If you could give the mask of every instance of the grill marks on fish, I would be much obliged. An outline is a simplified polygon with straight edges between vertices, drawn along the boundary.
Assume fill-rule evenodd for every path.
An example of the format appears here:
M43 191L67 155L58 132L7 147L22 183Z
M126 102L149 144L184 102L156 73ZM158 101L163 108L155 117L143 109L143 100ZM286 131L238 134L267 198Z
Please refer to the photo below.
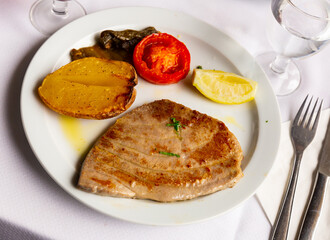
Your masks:
M241 148L236 138L222 122L181 105L168 100L159 100L139 107L122 117L101 136L89 153L84 161L79 180L78 187L90 192L110 196L149 199L166 202L189 199L208 194L233 186L242 176L242 172L240 166L243 156ZM180 133L180 139L172 127L167 126L171 117L175 117L177 121L186 126ZM181 157L163 155L159 153L161 151L177 154Z

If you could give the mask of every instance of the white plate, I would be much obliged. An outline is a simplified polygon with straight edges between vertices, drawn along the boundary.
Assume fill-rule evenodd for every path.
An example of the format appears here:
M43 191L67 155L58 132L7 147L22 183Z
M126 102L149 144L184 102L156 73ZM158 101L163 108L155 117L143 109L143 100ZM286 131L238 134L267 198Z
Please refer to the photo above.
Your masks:
M139 7L130 7L105 10L89 15L75 21L58 31L43 44L34 57L27 70L24 80L21 93L21 112L24 128L29 142L35 154L47 172L60 186L77 199L90 207L108 215L133 222L156 225L171 225L195 222L207 219L223 213L236 206L254 194L258 187L262 182L271 168L278 149L280 134L280 120L277 102L269 83L264 74L251 56L240 46L226 35L217 29L195 18L181 13L163 9ZM75 180L78 173L83 154L103 131L114 122L114 119L106 120L74 120L81 128L80 146L75 146L63 129L62 118L44 105L37 96L36 90L45 76L61 66L69 62L69 51L73 48L89 46L95 43L95 37L104 29L122 30L127 28L136 29L141 29L148 26L153 26L161 32L166 32L175 36L185 43L191 54L191 69L201 64L204 69L215 69L238 73L258 82L258 91L255 100L241 105L224 105L215 103L202 96L191 84L191 74L184 80L177 84L166 86L157 86L140 79L137 88L137 97L131 109L156 99L167 98L224 121L231 131L236 135L242 146L244 154L243 168L244 176L240 182L233 188L222 191L192 200L172 203L162 203L146 200L125 199L99 196L81 191L75 187Z

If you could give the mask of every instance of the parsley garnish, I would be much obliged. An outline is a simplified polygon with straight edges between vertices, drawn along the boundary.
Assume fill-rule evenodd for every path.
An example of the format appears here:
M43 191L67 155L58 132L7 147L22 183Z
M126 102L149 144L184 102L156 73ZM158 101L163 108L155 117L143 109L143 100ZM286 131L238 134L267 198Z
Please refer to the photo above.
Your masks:
M171 156L180 157L180 155L178 154L168 152L160 151L159 152L159 153L164 155Z
M173 126L176 134L179 138L181 140L182 138L180 132L181 134L181 128L183 128L186 126L184 125L180 125L182 124L173 117L170 118L170 119L172 123L169 123L165 125L168 126Z
M170 120L171 118L172 123L169 123L165 125L168 126L173 126L175 131L178 132L179 132L180 128L181 128L183 127L180 122L175 119L176 118L171 117Z
M199 65L195 68L198 69L203 69L201 65Z

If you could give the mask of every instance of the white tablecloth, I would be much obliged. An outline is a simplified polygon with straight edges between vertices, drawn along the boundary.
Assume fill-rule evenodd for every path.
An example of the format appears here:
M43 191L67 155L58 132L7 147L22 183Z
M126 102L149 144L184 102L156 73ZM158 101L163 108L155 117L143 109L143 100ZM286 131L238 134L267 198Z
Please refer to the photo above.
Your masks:
M0 169L0 186L1 190L0 201L0 239L138 239L240 239L249 240L268 239L270 225L256 197L251 198L230 212L211 220L196 224L172 227L161 227L147 226L125 222L101 214L90 209L74 199L65 192L47 175L30 149L24 133L20 117L20 109L19 98L21 85L27 66L36 51L46 39L30 23L28 13L34 0L13 0L0 2L0 22L1 42L0 73L1 78L0 93L1 98L0 105L1 112L0 119L0 144L1 148ZM132 6L151 6L167 8L188 13L215 26L229 35L242 45L254 56L258 54L271 49L265 36L266 17L270 12L270 0L141 0L137 1L131 0L92 0L79 0L89 13L113 7ZM315 56L298 61L303 77L303 82L299 90L290 96L278 98L283 121L291 119L294 115L303 97L308 93L322 97L326 100L323 108L328 108L330 103L330 96L327 92L330 88L330 70L328 63L330 48L328 47Z

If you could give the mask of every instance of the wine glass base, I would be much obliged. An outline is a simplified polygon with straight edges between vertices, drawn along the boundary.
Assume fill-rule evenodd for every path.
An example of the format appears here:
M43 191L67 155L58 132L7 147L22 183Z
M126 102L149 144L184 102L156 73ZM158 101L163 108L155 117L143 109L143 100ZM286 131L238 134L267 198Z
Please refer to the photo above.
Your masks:
M271 68L271 64L276 57L276 53L272 52L268 52L270 53L265 53L260 55L256 57L256 60L262 68L267 76L272 86L276 96L284 96L288 95L292 93L300 86L301 80L300 72L296 64L291 60L290 60L285 72L283 73L278 73L274 72Z
M76 19L86 15L85 9L77 1L73 0L66 1L67 5L66 14L56 14L53 10L53 0L37 0L32 6L30 10L30 19L34 27L39 31L45 35L49 36L62 27Z

